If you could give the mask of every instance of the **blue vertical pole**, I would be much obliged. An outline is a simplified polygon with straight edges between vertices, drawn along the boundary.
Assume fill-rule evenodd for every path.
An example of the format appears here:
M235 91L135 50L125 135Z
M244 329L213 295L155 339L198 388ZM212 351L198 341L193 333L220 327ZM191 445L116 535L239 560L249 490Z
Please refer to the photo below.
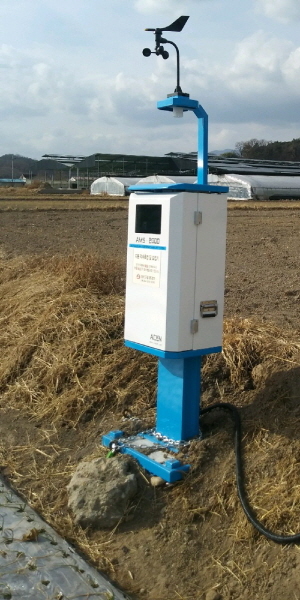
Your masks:
M201 384L201 377L200 373L201 363L201 356L181 359L159 359L158 374L157 411L156 431L173 440L180 441L188 440L199 435L200 390Z
M200 105L199 107L193 111L197 117L198 121L198 156L197 183L205 185L207 184L208 164L208 115Z

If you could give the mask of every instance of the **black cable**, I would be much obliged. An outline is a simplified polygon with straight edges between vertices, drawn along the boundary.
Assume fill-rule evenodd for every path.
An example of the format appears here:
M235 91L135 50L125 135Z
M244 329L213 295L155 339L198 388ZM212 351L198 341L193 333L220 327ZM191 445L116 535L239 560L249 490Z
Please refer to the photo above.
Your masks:
M248 519L258 531L269 539L276 543L283 544L300 543L300 533L293 535L278 535L266 528L263 524L258 521L248 501L244 480L244 473L242 457L242 447L241 443L242 435L241 418L238 410L234 405L227 403L217 403L201 410L201 416L216 409L226 410L229 411L234 423L234 440L236 463L236 475L238 494L242 507Z

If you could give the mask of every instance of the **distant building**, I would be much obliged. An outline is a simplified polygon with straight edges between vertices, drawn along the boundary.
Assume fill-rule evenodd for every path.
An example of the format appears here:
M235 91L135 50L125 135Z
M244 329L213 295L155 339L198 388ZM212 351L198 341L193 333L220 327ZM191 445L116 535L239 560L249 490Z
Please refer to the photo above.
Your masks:
M5 179L0 179L0 186L3 187L23 187L26 183L26 179L24 178L18 178L16 179L9 178Z
M171 155L159 156L113 154L103 154L97 153L87 157L75 165L81 177L84 174L91 179L102 178L103 176L120 178L121 177L145 177L156 174L169 176L182 174L189 175L193 175L196 173L197 163L195 158L185 160L181 155L174 158Z
M83 189L90 189L92 194L123 195L129 195L128 188L142 179L149 177L163 176L171 179L177 183L181 182L192 183L196 181L197 175L197 152L184 153L178 152L171 152L162 156L112 154L96 153L87 157L79 156L44 155L44 160L39 162L38 169L45 168L45 171L38 172L37 178L45 181L50 180L52 187L65 187ZM209 182L229 186L229 199L300 199L300 162L275 160L247 159L236 156L223 156L214 154L208 154ZM49 172L50 165L52 170L50 177Z

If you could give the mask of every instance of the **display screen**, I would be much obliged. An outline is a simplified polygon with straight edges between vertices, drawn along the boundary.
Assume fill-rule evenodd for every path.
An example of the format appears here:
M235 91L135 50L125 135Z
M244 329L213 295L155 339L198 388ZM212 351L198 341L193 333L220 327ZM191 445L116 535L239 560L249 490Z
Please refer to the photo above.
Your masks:
M151 204L149 205L141 204L143 205L136 205L136 216L135 231L136 233L157 234L161 234L161 223L162 205L158 204L158 205Z

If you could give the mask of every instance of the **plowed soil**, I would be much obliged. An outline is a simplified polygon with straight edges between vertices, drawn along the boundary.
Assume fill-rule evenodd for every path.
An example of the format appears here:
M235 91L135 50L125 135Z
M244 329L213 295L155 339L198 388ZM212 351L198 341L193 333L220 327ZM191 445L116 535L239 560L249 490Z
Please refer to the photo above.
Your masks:
M263 319L272 321L283 327L299 327L300 320L299 311L300 286L299 269L300 247L299 241L300 227L300 211L291 209L268 209L251 210L229 210L228 219L227 267L225 289L226 301L225 316L237 315L245 317L258 316ZM0 248L8 255L44 254L51 255L82 251L99 253L103 258L119 256L122 261L126 254L127 222L127 210L112 211L98 210L85 211L71 210L63 211L54 209L50 211L6 211L0 213Z

